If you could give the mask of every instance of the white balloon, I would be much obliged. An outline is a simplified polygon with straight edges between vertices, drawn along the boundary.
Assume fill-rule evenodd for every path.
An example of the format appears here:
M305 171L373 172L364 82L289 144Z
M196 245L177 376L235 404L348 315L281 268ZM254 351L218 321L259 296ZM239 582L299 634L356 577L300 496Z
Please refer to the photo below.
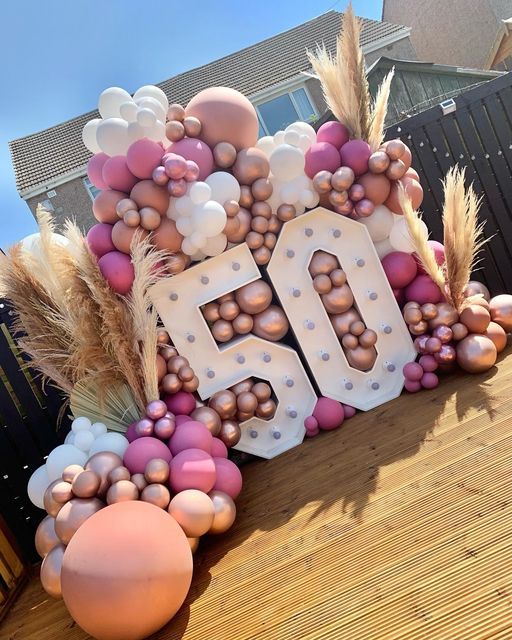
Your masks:
M147 108L139 108L137 114L137 121L142 127L146 127L153 128L157 121L157 118L155 114L151 109Z
M75 434L73 431L69 431L65 438L64 443L65 444L69 444L73 445L74 443L75 438Z
M192 221L192 217L180 217L176 222L176 228L179 233L184 236L189 236L195 231L195 227Z
M286 204L295 204L299 199L300 193L299 187L292 181L281 187L280 194L281 201Z
M359 222L365 225L374 243L386 239L389 235L394 223L393 213L384 205L378 205L370 216L360 218Z
M381 260L388 254L394 251L394 249L390 243L389 238L384 239L374 243L374 245L380 260Z
M303 214L305 211L305 206L303 205L299 202L298 202L294 205L295 207L296 213L296 217Z
M312 144L310 139L305 135L300 135L299 143L298 146L304 154L305 153L306 153L309 148L310 148Z
M235 200L237 203L240 198L241 191L239 183L234 176L226 172L220 171L212 174L205 181L211 189L211 194L209 199L213 200L222 205L229 200Z
M120 118L108 118L100 123L97 128L96 137L98 144L103 152L110 156L121 155L125 155L130 143L134 140L130 140L128 133L128 123L124 120Z
M407 253L413 253L415 249L414 243L410 235L406 219L402 217L399 219L395 220L389 236L389 241L392 247L397 251L401 251ZM426 240L428 237L428 230L426 224L422 221L420 221L420 225L421 231Z
M167 121L166 120L166 112L160 102L154 98L150 97L145 97L137 100L135 103L138 107L143 108L147 108L151 110L155 114L157 118L163 122Z
M300 193L299 198L300 203L306 207L311 209L317 205L319 201L319 194L315 191L310 190L306 189Z
M132 99L131 98L130 94L125 90L119 87L111 87L104 90L100 95L98 105L98 109L103 119L114 118L120 118L120 108L122 104Z
M165 135L165 125L159 120L155 120L154 124L150 126L142 126L143 133L143 137L148 137L148 138L157 142L161 142Z
M101 152L101 149L97 142L96 138L96 134L98 125L102 122L102 118L94 118L87 122L84 127L82 131L82 139L85 146L88 150L95 154Z
M222 233L218 235L210 238L208 238L206 245L202 251L207 255L212 257L221 254L227 246L227 238L225 234Z
M210 186L207 182L195 182L191 186L189 194L190 201L195 204L201 204L206 202L212 199L212 190Z
M198 250L198 249L191 240L190 236L186 236L182 242L181 249L185 254L191 256L195 255Z
M258 140L256 144L256 147L264 152L268 158L276 146L273 136L264 136Z
M83 430L89 430L91 427L91 421L86 417L78 417L74 419L72 423L71 428L73 432L77 432Z
M153 85L145 85L136 91L133 97L136 102L139 98L149 97L154 98L159 102L166 114L169 106L169 103L166 95L160 88Z
M121 117L128 122L134 122L137 120L137 116L138 108L136 103L131 99L121 104L119 109Z
M204 249L207 243L207 236L203 233L200 231L195 231L191 234L190 238L191 242L199 249Z
M278 131L274 134L273 139L275 146L280 146L278 145L284 144L284 138L285 132L281 130L279 131Z
M193 210L194 204L189 196L185 195L177 199L175 205L176 210L180 216L186 217L191 215Z
M27 489L28 496L31 502L40 509L44 509L44 504L43 502L44 494L51 481L48 475L46 464L43 464L32 473L28 482Z
M84 466L87 459L87 457L85 453L73 445L69 444L64 444L58 446L51 451L46 461L47 472L50 481L54 481L60 477L63 471L68 465L77 464Z
M23 252L29 253L37 259L45 259L42 252L40 232L28 235L20 241ZM52 233L51 238L51 243L64 247L69 247L69 240L60 234Z
M298 131L292 130L286 130L285 132L284 139L284 143L297 147L301 146L300 145L300 139L301 135Z
M195 228L202 231L208 238L216 236L222 232L226 224L227 218L224 208L218 203L214 201L209 201L206 203L195 206L192 214L192 218Z
M177 221L180 216L179 212L176 207L176 203L181 199L171 197L169 201L169 204L166 213L166 217L172 220L173 220Z
M270 168L273 174L277 179L285 182L290 181L302 174L303 174L305 163L305 158L300 149L286 144L281 144L272 153L269 158Z
M285 132L291 131L295 131L302 135L305 135L310 141L310 145L316 142L316 133L313 127L309 124L305 122L301 121L297 121L287 126Z
M108 432L97 437L94 441L89 452L89 457L99 452L106 451L114 452L122 458L129 443L125 436L116 432Z
M76 433L74 440L74 446L81 450L81 451L88 452L95 438L92 432L88 430L84 430Z
M267 203L272 207L272 213L276 214L278 207L283 203L280 195L280 191L283 186L283 183L279 182L271 175L270 179L272 183L273 189L271 196L267 199Z
M107 428L105 424L98 422L91 425L91 429L90 430L94 437L95 438L106 433L107 433Z
M144 129L136 120L128 123L128 140L130 144L145 137L146 134Z
M203 260L206 256L201 250L197 250L194 254L190 256L191 260L196 262L199 261Z

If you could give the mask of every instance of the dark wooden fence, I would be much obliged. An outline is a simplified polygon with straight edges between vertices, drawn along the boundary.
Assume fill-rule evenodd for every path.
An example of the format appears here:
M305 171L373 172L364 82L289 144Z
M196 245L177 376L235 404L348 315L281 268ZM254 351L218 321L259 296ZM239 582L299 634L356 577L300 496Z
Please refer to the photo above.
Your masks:
M56 428L62 398L56 390L48 385L42 386L41 381L34 372L24 366L24 361L18 353L13 340L12 313L6 301L0 299L0 511L28 561L34 561L38 558L33 544L35 530L44 513L32 505L28 498L26 489L28 480L32 472L43 463L50 450L61 442L69 427L65 418L59 433Z
M418 171L425 194L422 207L425 220L434 239L442 240L441 214L443 198L441 181L449 168L457 163L466 167L467 181L472 181L476 192L483 197L480 217L485 220L485 235L491 239L483 251L481 267L474 275L487 285L493 294L512 292L512 72L478 86L455 98L456 108L454 112L444 115L439 105L400 122L388 129L386 137L390 139L399 137L411 148L413 155L413 167Z

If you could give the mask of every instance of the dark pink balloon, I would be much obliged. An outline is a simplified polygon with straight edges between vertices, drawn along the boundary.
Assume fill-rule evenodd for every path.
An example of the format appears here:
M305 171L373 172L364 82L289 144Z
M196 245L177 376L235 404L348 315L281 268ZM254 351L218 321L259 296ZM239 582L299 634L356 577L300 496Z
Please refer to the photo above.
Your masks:
M349 405L343 404L344 415L345 419L347 419L351 418L356 414L356 410L353 406Z
M336 147L327 142L317 142L312 144L305 154L305 174L312 179L319 171L326 170L332 173L340 166L340 161L339 154Z
M200 449L211 455L213 436L203 423L196 421L190 420L177 426L174 433L169 441L169 447L173 455L176 455L182 451L188 449Z
M135 277L133 265L129 256L118 251L112 251L102 256L98 261L98 265L103 276L113 290L118 294L125 295L130 291Z
M128 468L131 474L139 473L143 473L148 462L155 458L159 458L163 459L167 462L171 462L172 455L168 447L160 440L154 437L140 437L131 442L124 453L123 460L124 465Z
M304 421L304 425L307 431L309 432L314 431L318 431L319 427L317 418L312 415L307 417Z
M177 493L184 490L191 489L196 489L207 493L212 490L216 480L216 471L215 464L212 457L204 451L200 449L188 449L179 453L171 460L170 467L170 475L169 482L173 491Z
M346 143L349 139L349 131L344 125L337 121L329 121L320 126L317 132L317 142L326 142L334 146L338 149Z
M344 413L342 404L335 400L325 397L320 397L317 402L312 415L317 419L319 428L325 430L332 430L342 425L344 418Z
M162 164L162 159L164 151L160 144L147 138L143 138L131 144L127 151L126 158L127 166L133 175L141 179L151 179L155 168Z
M212 442L211 454L213 458L228 458L228 450L226 446L223 441L218 438L213 437Z
M243 480L242 479L242 475L238 467L230 460L221 457L219 458L213 458L216 472L216 478L213 490L221 491L229 495L232 499L236 499L241 492Z
M104 165L109 158L110 157L106 154L102 152L94 155L88 160L87 170L88 178L95 187L102 190L106 190L109 188L103 178L102 171Z
M408 379L406 379L404 383L404 386L406 390L412 393L414 393L420 391L422 387L421 382Z
M405 298L404 289L399 289L393 288L392 291L398 305L401 307L403 306L405 302Z
M415 362L410 362L403 366L403 373L404 377L408 380L415 381L419 381L423 377L424 371L422 367L419 363Z
M126 157L121 155L111 157L104 163L102 171L103 180L108 186L111 189L127 192L129 192L138 181L138 178L128 169Z
M444 246L440 242L433 240L429 240L428 245L433 249L436 261L438 265L444 264L445 260L445 255ZM413 255L417 263L417 268L418 274L425 274L425 271L421 262L416 254Z
M418 276L405 288L405 297L407 301L413 301L417 302L421 305L427 303L437 303L443 300L443 296L439 288L428 275L423 274Z
M415 260L411 255L404 252L395 251L386 255L382 260L382 265L385 273L392 288L397 289L401 289L407 286L413 281L417 274L417 264Z
M371 154L371 149L367 142L359 139L354 139L347 142L341 147L339 153L341 160L341 166L348 166L353 170L356 176L364 174L368 171L368 161Z
M199 168L198 180L204 180L213 172L214 164L213 154L209 146L204 142L198 139L192 138L185 138L171 144L167 151L180 155L187 160L194 161Z
M428 389L432 389L438 386L439 382L438 376L434 373L430 372L426 372L421 379L421 384L424 388Z
M112 241L112 231L113 225L102 223L92 226L87 235L87 241L90 251L98 258L100 258L107 253L115 251L116 249Z
M438 363L433 355L428 354L426 355L422 355L419 360L419 365L423 368L424 372L432 372L436 371L438 367Z
M139 438L139 436L135 428L138 422L138 421L129 425L128 429L127 430L124 435L128 440L130 443Z
M178 426L186 422L192 421L189 415L177 415L176 414L175 419L176 426Z
M178 391L177 393L170 395L165 395L164 400L170 413L171 411L175 416L184 415L189 415L196 407L196 401L192 393L183 391Z

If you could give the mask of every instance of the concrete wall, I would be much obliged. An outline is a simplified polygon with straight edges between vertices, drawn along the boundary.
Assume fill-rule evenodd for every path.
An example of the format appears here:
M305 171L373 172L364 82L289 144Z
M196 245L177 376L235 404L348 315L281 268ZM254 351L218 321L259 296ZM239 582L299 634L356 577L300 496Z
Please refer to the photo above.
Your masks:
M38 204L41 203L50 204L53 209L55 220L58 225L62 224L65 219L70 218L74 218L83 230L87 231L95 222L92 212L92 201L85 186L81 176L54 188L56 194L53 198L48 198L47 193L44 192L27 200L28 205L34 215Z
M419 60L431 62L475 68L483 68L495 39L498 28L498 15L512 14L510 0L459 0L455 1L437 0L384 0L383 20L412 27L411 40Z

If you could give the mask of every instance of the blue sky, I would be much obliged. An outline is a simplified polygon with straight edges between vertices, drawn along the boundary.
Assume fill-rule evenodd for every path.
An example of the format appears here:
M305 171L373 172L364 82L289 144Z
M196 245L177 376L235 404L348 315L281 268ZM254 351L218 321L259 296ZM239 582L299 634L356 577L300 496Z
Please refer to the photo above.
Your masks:
M156 83L176 74L218 58L290 28L331 9L342 10L347 4L346 0L285 0L243 3L238 0L197 0L193 2L144 2L129 0L27 0L23 2L0 2L0 21L2 25L0 83L2 97L0 104L0 247L5 247L37 229L26 203L17 195L7 142L48 127L92 109L101 91L110 86L120 86L131 92L143 84ZM380 20L382 0L353 0L355 12L361 16Z

